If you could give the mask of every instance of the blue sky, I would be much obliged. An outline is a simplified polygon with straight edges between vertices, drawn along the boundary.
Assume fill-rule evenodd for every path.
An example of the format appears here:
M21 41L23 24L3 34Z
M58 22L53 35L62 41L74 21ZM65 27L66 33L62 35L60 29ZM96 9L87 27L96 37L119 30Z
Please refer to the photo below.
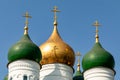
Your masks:
M113 55L115 60L115 69L116 73L115 80L116 80L120 79L120 52L120 45L119 40L120 42L120 35L119 37L120 31L120 0L69 0L1 0L0 3L0 36L1 34L0 42L1 46L0 47L0 55L1 53L0 60L0 80L3 80L4 76L8 73L7 66L7 57L8 51L11 46L12 45L20 39L23 34L23 30L25 21L25 18L22 17L27 10L32 17L29 21L29 34L34 43L35 43L39 46L47 40L51 33L53 29L53 13L50 11L52 10L54 6L58 6L58 9L62 11L61 12L57 14L58 18L58 29L61 36L63 40L67 43L73 48L75 52L81 52L82 55L81 60L84 55L91 49L95 42L95 37L94 39L95 33L95 29L92 25L97 19L102 26L99 27L99 31L100 41L103 47ZM74 67L76 70L76 63Z

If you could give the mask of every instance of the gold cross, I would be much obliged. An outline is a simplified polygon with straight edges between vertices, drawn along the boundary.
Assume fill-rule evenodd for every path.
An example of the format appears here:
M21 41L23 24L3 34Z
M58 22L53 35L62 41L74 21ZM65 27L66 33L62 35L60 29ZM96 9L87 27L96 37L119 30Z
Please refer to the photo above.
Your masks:
M51 11L54 12L54 19L56 22L57 19L56 12L60 12L60 10L57 10L57 6L54 6L54 9Z
M98 21L97 21L92 25L96 27L96 34L98 34L98 28L100 25Z
M29 14L27 11L24 16L22 16L26 18L26 22L25 23L27 27L28 25L28 18L32 18Z
M97 21L92 25L96 27L96 34L95 39L96 37L96 43L99 42L98 30L98 28L100 25L98 21Z
M55 54L56 60L57 62L58 60L58 58L56 54L56 50L58 49L57 46L53 46L54 56Z
M78 68L77 66L77 71L80 71L80 56L81 56L80 52L77 52L76 55L77 56L79 57L78 60L78 65L77 63Z
M78 56L78 64L80 64L80 57L81 55L79 51L78 53L77 51L76 56Z

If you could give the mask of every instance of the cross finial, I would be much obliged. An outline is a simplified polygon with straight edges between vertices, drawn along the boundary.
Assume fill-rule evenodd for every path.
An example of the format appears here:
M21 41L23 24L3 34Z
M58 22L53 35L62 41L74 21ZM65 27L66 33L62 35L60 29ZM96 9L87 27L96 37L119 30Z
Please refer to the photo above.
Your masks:
M78 68L77 66L77 71L80 71L80 57L81 55L79 51L78 53L77 51L76 56L78 56L78 66L77 64Z
M25 30L24 33L24 34L28 34L28 18L32 18L31 17L27 11L23 17L27 18L26 19L24 30Z
M97 21L92 25L96 27L96 34L95 39L96 37L96 43L99 42L98 30L98 28L100 25L98 21Z
M32 18L29 14L27 11L24 16L22 16L26 18L26 22L25 23L27 27L28 25L28 18Z
M54 9L51 11L54 12L54 25L57 25L57 17L56 13L61 11L57 9L57 6L54 6Z

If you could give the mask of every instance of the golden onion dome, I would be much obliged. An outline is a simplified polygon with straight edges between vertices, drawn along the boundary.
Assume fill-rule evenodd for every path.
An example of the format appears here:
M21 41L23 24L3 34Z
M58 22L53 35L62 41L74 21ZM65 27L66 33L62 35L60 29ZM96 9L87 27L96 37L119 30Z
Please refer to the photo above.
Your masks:
M47 64L56 63L61 63L71 66L75 65L74 64L75 57L73 49L67 44L62 40L58 32L57 27L58 26L54 26L53 32L52 33L48 40L40 46L40 47L42 54L42 59L40 63L43 65Z
M56 6L55 5L54 10L52 10L54 13L54 28L52 33L48 40L40 46L40 47L42 54L42 59L40 63L43 65L48 64L56 63L60 63L65 64L72 67L74 65L75 57L73 49L67 44L63 41L58 32L57 27L57 19L56 12L59 12L59 9L58 11Z

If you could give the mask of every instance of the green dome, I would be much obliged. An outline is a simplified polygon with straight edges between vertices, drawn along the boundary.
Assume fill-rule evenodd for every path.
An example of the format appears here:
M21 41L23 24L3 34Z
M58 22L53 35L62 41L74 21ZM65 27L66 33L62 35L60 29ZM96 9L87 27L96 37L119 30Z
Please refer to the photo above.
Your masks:
M24 34L24 35L21 39L20 41L19 41L10 48L8 53L8 57L9 63L20 59L26 59L35 61L39 63L42 57L41 56L41 52L38 46L33 43L30 38L28 34Z
M91 51L88 52L83 58L82 62L82 66L84 71L90 69L90 68L99 67L107 67L113 69L115 64L115 62L113 56L103 48L102 47L100 43L98 42L96 43L95 44Z
M4 78L4 80L8 80L8 76L7 74Z
M74 75L73 80L84 80L83 77L82 73L80 71L76 71L75 76Z

